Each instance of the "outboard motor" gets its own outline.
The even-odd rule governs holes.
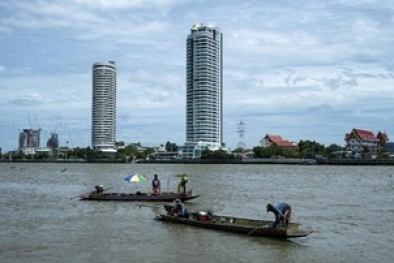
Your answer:
[[[213,220],[214,218],[214,211],[211,209],[207,211],[207,214],[208,220]]]
[[[96,185],[95,188],[97,193],[100,193],[104,191],[103,185]]]

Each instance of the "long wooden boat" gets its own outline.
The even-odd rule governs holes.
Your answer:
[[[155,219],[168,222],[187,225],[209,229],[219,230],[252,236],[278,238],[296,238],[309,236],[308,235],[314,231],[307,227],[303,227],[299,224],[295,223],[290,223],[286,229],[277,229],[272,227],[273,221],[251,219],[219,215],[213,215],[200,221],[197,213],[191,213],[189,218],[184,218],[162,214],[157,215]]]
[[[144,193],[140,192],[132,193],[105,192],[98,193],[95,191],[80,195],[80,200],[89,201],[122,201],[133,202],[131,201],[140,202],[171,202],[178,198],[183,201],[191,200],[200,196],[198,195],[193,195],[192,189],[185,193],[167,192],[163,192],[160,194]]]

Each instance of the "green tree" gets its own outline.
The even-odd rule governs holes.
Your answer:
[[[125,145],[124,141],[117,141],[119,142],[115,142],[115,146],[124,146]]]
[[[269,158],[280,155],[279,154],[278,149],[278,147],[274,146],[265,147],[259,146],[257,146],[253,148],[253,151],[254,157],[259,158]]]
[[[201,159],[233,159],[236,157],[232,154],[230,154],[225,151],[221,149],[215,151],[211,151],[207,149],[203,151],[201,155]]]
[[[388,158],[390,154],[390,152],[386,147],[382,147],[378,152],[378,158]]]
[[[241,147],[239,147],[235,149],[232,151],[235,153],[244,153],[244,149]]]
[[[325,152],[324,156],[329,157],[331,153],[339,151],[344,151],[345,149],[345,147],[340,146],[336,144],[333,144],[329,145],[329,146],[325,148]]]
[[[47,152],[38,152],[40,153],[36,153],[34,157],[34,159],[44,160],[50,158],[50,154]]]
[[[299,150],[299,157],[302,158],[314,158],[315,155],[324,155],[325,153],[325,146],[316,142],[317,141],[301,140],[300,141],[298,144]]]
[[[177,151],[178,148],[176,144],[174,143],[170,143],[172,142],[168,141],[167,140],[166,145],[165,147],[166,151],[171,151],[169,152],[173,151]]]

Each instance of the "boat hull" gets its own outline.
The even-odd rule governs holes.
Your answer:
[[[192,213],[188,219],[162,214],[157,215],[155,219],[162,221],[193,226],[202,228],[225,231],[230,232],[252,236],[278,238],[294,238],[305,237],[314,231],[310,228],[302,227],[300,224],[292,223],[285,229],[277,229],[272,227],[273,221],[258,220],[252,219],[216,215],[208,221],[201,221],[197,220],[196,213]]]
[[[182,193],[176,193],[172,192],[159,194],[143,193],[119,193],[115,192],[97,193],[90,193],[84,194],[80,196],[80,200],[87,201],[112,201],[135,202],[171,202],[178,198],[183,201],[185,201],[197,198],[200,195],[193,195],[191,190],[184,194]]]

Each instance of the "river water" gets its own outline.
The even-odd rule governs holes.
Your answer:
[[[0,192],[1,198],[0,223],[0,262],[208,262],[392,262],[394,253],[394,169],[388,166],[248,165],[154,164],[26,164],[0,163]],[[130,184],[123,181],[125,175],[135,172],[151,175],[158,173],[164,189],[176,190],[178,179],[173,175],[186,172],[191,175],[188,186],[202,196],[187,203],[189,210],[212,209],[218,214],[266,219],[274,219],[273,214],[265,212],[265,204],[269,202],[286,201],[292,205],[292,220],[312,228],[314,232],[306,238],[283,240],[254,237],[171,224],[154,220],[155,215],[163,211],[161,203],[84,202],[72,197],[93,190],[94,185],[102,184],[106,187],[113,187],[112,191],[132,192],[149,190],[149,183]]]

